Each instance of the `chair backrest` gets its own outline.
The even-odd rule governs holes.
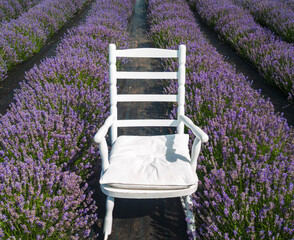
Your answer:
[[[184,133],[184,125],[179,120],[179,116],[184,114],[185,110],[184,106],[185,102],[185,73],[186,51],[186,45],[180,45],[178,50],[173,50],[153,48],[141,48],[117,50],[115,44],[109,44],[109,51],[110,73],[110,113],[116,117],[111,128],[111,139],[112,145],[117,138],[118,127],[177,127],[177,133]],[[132,120],[118,120],[117,107],[117,102],[177,102],[177,119],[151,119],[145,120],[140,119]],[[117,94],[117,79],[178,79],[178,95],[162,94]],[[116,57],[143,58],[177,58],[179,63],[178,70],[177,72],[135,72],[117,71],[116,64]]]

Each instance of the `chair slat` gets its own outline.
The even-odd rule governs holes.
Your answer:
[[[117,97],[117,101],[120,102],[177,102],[177,95],[173,95],[157,94],[118,94]]]
[[[116,57],[132,57],[137,58],[135,57],[146,58],[177,58],[178,56],[178,50],[159,49],[155,48],[138,48],[136,49],[132,49],[116,50],[115,55],[116,53]]]
[[[120,127],[177,127],[178,125],[178,120],[166,119],[143,119],[145,120],[140,119],[136,119],[134,120],[117,120],[117,126]]]
[[[178,75],[178,73],[176,72],[129,72],[119,71],[117,72],[116,73],[116,78],[119,79],[177,79]]]

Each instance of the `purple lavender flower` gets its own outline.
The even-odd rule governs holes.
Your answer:
[[[290,9],[288,5],[284,2],[267,0],[258,1],[254,0],[232,0],[237,4],[249,10],[252,15],[253,15],[254,19],[262,25],[264,25],[268,27],[289,42],[294,42],[294,11]]]
[[[10,1],[5,0],[1,0],[0,3],[0,23],[4,21],[8,21],[12,19],[16,18],[21,14],[29,10],[29,9],[43,1],[44,0],[21,0],[23,1],[15,0],[8,0]]]
[[[275,36],[272,32],[256,23],[250,13],[232,2],[235,0],[222,0],[221,2],[216,0],[190,0],[191,5],[193,5],[195,10],[199,13],[206,23],[212,27],[243,56],[254,64],[261,74],[263,74],[268,82],[277,86],[287,95],[289,101],[293,101],[294,93],[294,85],[293,81],[294,77],[294,70],[293,66],[294,60],[294,47],[293,43],[288,43]],[[292,18],[292,29],[293,27],[293,16]],[[286,24],[282,24],[283,28]]]
[[[92,173],[97,162],[98,151],[97,144],[93,144],[93,136],[107,116],[109,99],[107,79],[108,75],[106,46],[112,41],[122,48],[127,46],[127,24],[135,3],[131,0],[117,1],[98,0],[93,6],[91,12],[87,18],[85,24],[70,30],[58,48],[56,57],[47,59],[29,71],[26,76],[26,83],[22,83],[20,89],[16,91],[15,101],[5,115],[0,117],[0,210],[0,237],[22,238],[53,239],[89,239],[92,225],[96,219],[96,208],[92,198],[90,189],[85,182]],[[117,24],[109,24],[116,19]]]
[[[18,239],[19,237],[27,239],[33,236],[38,236],[39,239],[54,239],[58,238],[65,239],[84,239],[89,237],[89,227],[93,224],[97,217],[95,212],[96,210],[95,202],[91,199],[91,193],[86,193],[87,186],[81,187],[82,182],[81,178],[74,173],[64,172],[54,164],[48,163],[42,160],[36,161],[31,158],[26,158],[22,161],[15,160],[11,160],[0,163],[0,168],[1,172],[0,179],[1,192],[0,199],[0,205],[1,215],[6,217],[0,219],[1,223],[0,232],[4,238],[13,236]],[[82,207],[84,202],[88,204],[87,211]],[[33,192],[28,193],[28,189],[33,189]],[[56,193],[62,191],[62,196]],[[61,218],[66,215],[66,219]],[[38,197],[42,194],[42,198]]]
[[[62,1],[54,0],[44,0],[43,2],[31,8],[16,19],[7,22],[3,22],[0,27],[0,76],[2,80],[6,73],[10,70],[17,64],[27,59],[40,50],[48,38],[50,37],[60,29],[62,25],[80,9],[81,9],[87,0],[66,0]],[[6,64],[2,64],[3,61]]]
[[[149,9],[150,35],[156,46],[166,48],[177,48],[179,43],[187,44],[186,105],[186,113],[198,125],[203,127],[210,137],[209,143],[204,145],[199,160],[197,172],[200,180],[198,190],[193,196],[194,211],[196,220],[196,236],[202,239],[222,239],[226,238],[235,239],[265,239],[270,229],[273,238],[290,239],[294,228],[293,213],[293,196],[294,150],[293,146],[294,136],[293,128],[289,127],[285,119],[274,112],[273,104],[261,97],[259,92],[252,89],[245,76],[238,74],[208,42],[200,31],[193,15],[185,1],[179,0],[166,1],[149,0]],[[166,88],[166,92],[176,94],[177,84],[173,82]],[[176,62],[166,62],[166,70],[177,70]],[[226,9],[228,5],[216,3],[209,9]],[[210,21],[216,21],[215,15],[208,15]],[[219,10],[221,16],[231,12]],[[177,112],[173,111],[171,116],[175,117]]]

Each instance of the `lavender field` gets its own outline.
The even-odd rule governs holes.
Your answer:
[[[268,29],[263,27],[256,22],[250,12],[238,5],[232,0],[189,0],[193,9],[197,9],[197,11],[208,25],[221,35],[221,37],[237,50],[239,54],[250,61],[254,65],[270,84],[275,85],[281,89],[287,96],[289,101],[293,102],[294,92],[294,44],[284,41],[278,36]],[[275,14],[274,20],[269,20],[273,27],[278,20],[287,35],[293,36],[293,11],[289,10],[290,14],[281,11],[279,15]],[[280,15],[286,18],[285,20],[279,19]],[[262,16],[266,16],[264,12]]]
[[[285,3],[279,1],[265,0],[261,1],[249,0],[234,0],[234,3],[241,6],[246,10],[247,8],[257,22],[269,28],[284,39],[289,42],[294,42],[294,11]]]
[[[146,0],[147,5],[149,30],[148,36],[158,48],[178,49],[179,44],[187,44],[186,83],[186,114],[209,135],[209,142],[204,144],[198,161],[197,172],[200,181],[198,190],[193,195],[193,210],[196,220],[196,232],[188,232],[189,239],[294,239],[294,131],[282,114],[274,111],[274,105],[259,92],[252,88],[245,75],[238,73],[208,41],[201,31],[193,13],[197,11],[223,38],[255,65],[268,81],[280,87],[287,95],[290,102],[294,99],[294,82],[293,9],[290,0],[279,1],[275,0]],[[120,49],[129,47],[128,26],[137,0],[96,0],[85,20],[80,26],[69,29],[58,46],[54,57],[47,58],[27,72],[6,114],[0,116],[0,239],[98,239],[98,233],[94,230],[100,211],[94,199],[93,190],[88,183],[100,162],[98,145],[94,144],[93,137],[109,114],[108,45],[113,42]],[[89,0],[28,0],[24,1],[4,0],[0,8],[0,77],[4,82],[7,72],[39,51],[48,39],[72,16],[86,4]],[[166,71],[176,71],[177,67],[175,62],[163,62]],[[165,86],[165,91],[175,93],[176,82]],[[278,4],[288,5],[283,15],[283,7],[270,7]],[[263,7],[257,8],[262,1]],[[177,115],[173,110],[172,117]]]
[[[187,44],[187,81],[186,92],[187,115],[193,119],[199,126],[203,126],[210,137],[209,143],[205,145],[198,166],[198,171],[201,181],[198,191],[194,195],[194,211],[196,219],[196,232],[190,232],[190,238],[209,239],[293,239],[294,233],[293,199],[294,137],[294,131],[281,116],[274,113],[272,103],[262,98],[258,92],[253,90],[243,75],[236,73],[235,69],[224,61],[223,57],[206,41],[199,28],[187,3],[182,0],[165,1],[149,0],[150,34],[156,46],[163,48],[175,48],[182,43]],[[175,85],[166,86],[166,91],[175,91]],[[173,70],[177,67],[170,62],[166,67]]]
[[[9,20],[17,18],[19,15],[27,11],[31,8],[37,4],[41,2],[41,0],[23,0],[25,1],[17,0],[11,0],[9,1],[5,0],[1,0],[0,3],[0,22],[9,21]]]
[[[127,41],[126,31],[129,17],[131,16],[134,2],[130,1],[109,1],[97,0],[84,24],[69,31],[58,48],[56,57],[47,59],[27,73],[26,83],[22,83],[21,88],[15,95],[15,102],[4,116],[1,116],[0,129],[0,190],[0,239],[88,239],[96,234],[90,230],[97,218],[96,206],[86,182],[97,163],[97,157],[98,147],[93,144],[92,137],[107,116],[108,102],[107,65],[107,47],[110,42],[114,42],[121,48],[126,47]]]
[[[62,1],[54,0],[45,0],[38,4],[32,7],[27,11],[19,15],[16,19],[12,19],[9,21],[2,22],[0,25],[0,81],[5,79],[7,72],[12,69],[18,64],[26,60],[41,49],[45,44],[47,39],[55,33],[64,25],[66,21],[74,15],[77,11],[81,9],[88,0],[66,0]]]

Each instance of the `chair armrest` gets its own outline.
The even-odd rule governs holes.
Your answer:
[[[94,141],[97,143],[99,143],[99,147],[102,163],[101,175],[102,174],[103,174],[109,166],[108,155],[108,150],[107,143],[105,137],[108,131],[109,127],[111,127],[115,119],[115,117],[114,115],[110,115],[106,120],[102,127],[98,130],[94,137]]]
[[[180,121],[182,121],[186,126],[190,128],[193,133],[196,137],[193,143],[192,149],[191,160],[191,165],[193,170],[196,171],[197,167],[197,160],[200,152],[201,146],[201,142],[205,143],[206,142],[209,140],[208,135],[201,129],[194,124],[188,117],[184,115],[180,115]]]
[[[101,143],[105,137],[107,133],[109,128],[111,127],[113,123],[115,118],[114,115],[110,115],[106,120],[103,125],[97,132],[94,137],[94,141],[97,143]]]
[[[189,127],[195,136],[199,138],[200,141],[204,143],[208,141],[209,138],[207,134],[201,129],[192,122],[191,119],[184,115],[180,115],[179,119],[188,127]]]

